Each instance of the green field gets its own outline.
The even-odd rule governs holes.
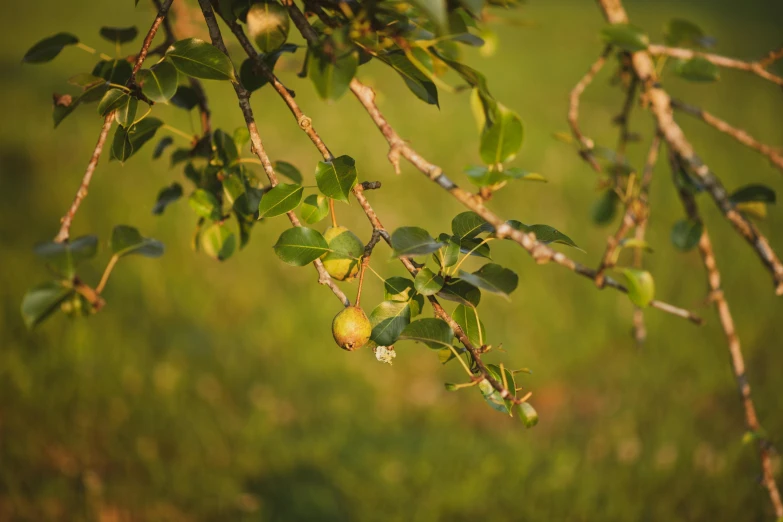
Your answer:
[[[0,23],[0,253],[0,521],[401,521],[740,521],[773,520],[767,493],[760,485],[756,448],[741,443],[745,428],[722,332],[705,295],[706,284],[698,252],[675,252],[668,231],[683,214],[664,161],[655,170],[649,239],[655,251],[645,259],[656,280],[658,298],[695,310],[708,320],[703,328],[651,309],[646,315],[650,339],[640,350],[631,337],[632,306],[628,299],[554,265],[538,266],[514,243],[492,246],[496,261],[519,272],[520,283],[510,302],[487,294],[481,316],[496,347],[486,360],[534,371],[521,379],[542,419],[532,431],[488,408],[476,389],[448,393],[442,383],[464,380],[457,364],[441,366],[434,352],[417,343],[399,343],[393,367],[378,363],[370,351],[342,352],[331,340],[330,323],[340,306],[311,269],[281,264],[270,249],[287,223],[280,217],[257,225],[248,247],[223,264],[190,250],[196,217],[183,199],[156,217],[150,212],[158,190],[183,176],[145,149],[124,166],[103,158],[73,228],[73,235],[96,233],[105,245],[115,224],[129,224],[166,244],[166,254],[158,260],[130,257],[119,264],[105,292],[107,307],[94,317],[73,321],[59,315],[29,333],[18,310],[26,289],[47,278],[46,269],[31,251],[35,242],[51,239],[78,185],[101,125],[93,106],[84,107],[54,130],[51,121],[51,93],[68,91],[67,77],[92,68],[95,58],[72,47],[46,66],[21,65],[21,56],[36,40],[59,31],[71,31],[92,47],[104,48],[97,27],[136,25],[144,32],[154,15],[146,2],[59,2],[48,0],[7,7]],[[530,0],[519,10],[497,13],[498,52],[488,57],[467,49],[464,59],[486,73],[494,96],[522,115],[526,142],[514,165],[543,174],[548,184],[520,183],[497,194],[490,206],[505,218],[552,225],[566,232],[587,252],[567,251],[579,261],[595,266],[615,225],[598,229],[589,221],[598,178],[570,147],[551,136],[566,129],[567,93],[602,50],[599,32],[604,22],[594,2]],[[381,180],[384,188],[367,194],[387,228],[420,224],[436,235],[464,208],[408,164],[397,177],[386,159],[387,144],[352,95],[329,105],[318,100],[310,82],[297,78],[302,52],[280,62],[278,72],[334,153],[354,156],[361,180]],[[775,297],[768,273],[704,195],[702,203],[743,347],[760,418],[773,441],[783,442],[783,405],[779,373],[783,367],[783,298]],[[469,185],[462,167],[479,161],[476,129],[466,93],[441,95],[441,110],[417,101],[393,72],[370,62],[358,76],[379,90],[379,105],[398,132],[460,184]],[[775,1],[636,1],[626,2],[632,20],[660,42],[664,23],[674,16],[693,20],[718,39],[717,52],[750,60],[781,44],[782,3]],[[693,84],[671,77],[666,85],[678,98],[696,103],[775,146],[783,146],[783,97],[779,88],[742,72],[724,71],[718,84]],[[754,182],[781,189],[781,175],[760,155],[683,115],[683,128],[729,190]],[[269,155],[296,164],[310,181],[319,156],[275,93],[267,86],[252,97]],[[610,122],[623,102],[606,69],[583,97],[582,128],[599,143],[613,145],[617,134]],[[229,84],[206,83],[216,126],[231,131],[243,123]],[[653,131],[651,114],[637,109],[630,124],[643,140],[631,146],[631,163],[640,166]],[[341,221],[366,241],[371,231],[357,204],[337,206]],[[774,205],[759,228],[783,251],[783,212]],[[174,107],[155,108],[163,118],[185,131],[198,122]],[[402,274],[381,245],[372,266],[385,276]],[[109,255],[106,248],[82,270],[85,280],[96,282]],[[369,308],[384,298],[381,282],[370,278],[363,302]],[[775,459],[777,478],[783,481],[779,456]],[[194,17],[193,29],[207,35]]]

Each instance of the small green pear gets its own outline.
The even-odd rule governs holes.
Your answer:
[[[332,324],[332,331],[334,339],[340,347],[348,351],[352,351],[357,349],[364,345],[369,341],[372,329],[372,326],[367,316],[361,308],[354,306],[350,306],[345,308],[336,315]]]
[[[287,9],[275,0],[253,3],[247,14],[247,27],[249,35],[253,39],[260,51],[267,53],[276,50],[284,44],[289,32],[290,24]]]
[[[340,226],[328,228],[325,232],[324,236],[331,251],[322,256],[322,260],[325,268],[331,277],[340,281],[351,281],[358,273],[360,264],[359,260],[362,255],[364,250],[364,246],[359,238],[353,233],[345,227]]]

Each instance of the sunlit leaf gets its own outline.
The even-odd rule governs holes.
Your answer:
[[[646,307],[654,297],[655,290],[653,277],[649,272],[644,270],[631,268],[624,268],[620,271],[625,277],[628,289],[628,296],[635,305],[641,308]]]
[[[320,161],[316,168],[315,174],[316,182],[320,191],[325,195],[336,200],[343,201],[347,201],[351,190],[358,181],[358,176],[355,165],[354,159],[346,155],[335,158],[330,161]]]
[[[281,215],[293,210],[298,206],[302,199],[303,193],[303,189],[300,185],[280,183],[262,196],[259,206],[259,218],[270,217]]]
[[[274,246],[274,251],[283,262],[293,266],[304,266],[314,261],[330,250],[325,239],[318,231],[305,227],[294,227],[283,232]]]

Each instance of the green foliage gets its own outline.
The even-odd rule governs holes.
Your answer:
[[[450,346],[454,334],[449,325],[439,318],[423,318],[412,322],[406,326],[398,336],[399,340],[410,340],[424,343],[431,348],[439,349],[445,346]]]
[[[314,224],[324,219],[329,214],[329,206],[328,199],[324,196],[315,194],[311,194],[305,198],[301,206],[300,214],[303,221],[308,224]]]
[[[274,187],[262,197],[258,208],[259,218],[279,216],[297,208],[301,202],[304,190],[300,185],[280,183]]]
[[[461,271],[459,275],[462,280],[480,289],[503,296],[504,298],[509,299],[509,294],[515,290],[518,284],[518,275],[512,271],[497,264],[490,263],[483,266],[478,270],[472,273]]]
[[[207,228],[201,235],[201,249],[208,255],[216,260],[223,261],[229,258],[234,252],[236,248],[236,236],[225,223],[214,223]]]
[[[328,244],[322,235],[315,230],[305,227],[297,227],[286,230],[282,233],[274,246],[274,250],[278,257],[284,262],[293,266],[304,266],[316,260],[329,251]]]
[[[616,46],[625,51],[634,52],[647,49],[650,40],[641,28],[628,24],[613,24],[601,29],[601,38],[608,44]]]
[[[427,296],[436,294],[443,288],[445,281],[443,276],[439,272],[435,272],[425,267],[417,272],[414,282],[416,291],[422,295]]]
[[[719,80],[720,76],[720,70],[716,65],[704,58],[700,57],[696,57],[689,60],[680,60],[676,62],[675,71],[678,75],[687,80],[695,82],[713,82]]]
[[[655,290],[654,281],[652,276],[648,271],[634,268],[624,268],[620,270],[627,283],[628,295],[632,302],[637,306],[643,308],[649,305],[650,301],[654,298]]]
[[[201,79],[224,80],[235,80],[234,68],[229,57],[212,45],[197,38],[188,38],[174,43],[166,52],[166,59],[170,61],[178,71],[186,75]]]
[[[274,0],[253,3],[246,15],[246,22],[248,34],[261,52],[267,53],[276,50],[284,44],[288,36],[290,25],[287,9]]]
[[[163,255],[164,251],[164,247],[162,243],[154,239],[142,237],[137,229],[126,225],[119,225],[114,228],[110,243],[110,249],[115,256],[122,257],[129,255],[140,255],[146,257],[159,257]]]
[[[348,201],[348,197],[352,188],[358,181],[358,176],[353,158],[344,155],[329,161],[320,161],[316,167],[315,176],[319,190],[325,195],[333,199],[340,201]]]
[[[682,251],[688,251],[694,248],[699,242],[702,235],[703,225],[701,221],[695,220],[684,219],[678,221],[673,225],[670,236],[672,244],[678,249]]]
[[[112,153],[112,158],[117,159],[121,162],[124,162],[137,152],[139,151],[142,146],[154,137],[157,131],[163,124],[162,120],[152,117],[148,117],[127,127],[118,125],[114,135],[111,151]]]
[[[138,29],[134,26],[125,28],[107,27],[101,27],[99,33],[104,39],[116,45],[131,42],[138,36]]]
[[[168,60],[163,60],[149,68],[140,70],[137,76],[138,82],[142,87],[142,91],[145,96],[154,102],[165,103],[175,95],[177,88],[177,69]]]
[[[80,237],[67,242],[47,242],[37,244],[34,249],[35,254],[46,262],[49,268],[64,279],[71,280],[76,274],[76,269],[79,263],[92,258],[97,254],[98,244],[98,238],[92,235]]]
[[[391,241],[395,257],[409,257],[429,254],[438,250],[445,245],[432,238],[427,231],[419,227],[401,227],[394,231],[391,236]]]
[[[28,63],[44,63],[52,60],[61,52],[64,47],[79,43],[79,39],[75,36],[68,33],[62,32],[37,42],[25,54],[23,58],[23,62]]]

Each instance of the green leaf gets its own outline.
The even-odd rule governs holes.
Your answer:
[[[479,388],[486,402],[494,409],[502,413],[510,414],[514,404],[509,400],[503,399],[501,395],[490,383],[487,379],[483,379],[479,384]],[[503,379],[499,366],[492,364],[487,365],[488,373],[499,383],[503,384]],[[515,383],[512,372],[504,368],[504,372],[509,391],[513,393],[515,389]]]
[[[703,232],[703,225],[701,221],[695,220],[684,219],[676,222],[672,228],[670,238],[673,245],[678,249],[682,251],[688,251],[692,249],[698,244]]]
[[[179,86],[174,95],[170,100],[171,104],[179,108],[189,111],[196,107],[199,102],[199,96],[196,90],[187,86]]]
[[[713,82],[719,80],[720,76],[720,71],[718,66],[704,58],[700,57],[695,57],[689,60],[680,60],[675,63],[675,72],[684,79],[695,82]]]
[[[274,250],[278,257],[284,262],[293,266],[304,266],[314,261],[330,250],[325,239],[318,231],[305,227],[294,227],[283,232],[274,246]]]
[[[129,42],[134,40],[138,34],[138,29],[134,26],[125,28],[107,27],[101,27],[99,32],[101,37],[110,42],[115,44],[115,45]]]
[[[318,50],[311,50],[309,58],[309,75],[319,96],[323,99],[333,101],[338,99],[346,92],[351,81],[355,75],[358,67],[358,53],[354,51],[345,52],[335,59]]]
[[[196,38],[188,38],[174,43],[166,52],[166,58],[181,72],[186,75],[202,79],[227,80],[235,80],[235,74],[233,66],[229,57],[211,44]]]
[[[425,15],[439,28],[445,28],[447,23],[447,13],[445,0],[413,0],[414,4],[424,11]]]
[[[222,214],[220,204],[214,194],[206,190],[198,188],[194,191],[189,198],[189,204],[194,211],[198,216],[216,221],[221,219]]]
[[[300,214],[304,222],[308,224],[314,224],[324,219],[329,214],[328,198],[321,195],[311,194],[305,198],[300,210]]]
[[[485,124],[480,141],[480,153],[482,161],[489,165],[501,164],[514,158],[522,144],[523,136],[523,127],[520,118],[512,111],[498,103],[495,110],[495,117],[494,122]]]
[[[138,103],[137,98],[129,96],[126,104],[123,105],[118,108],[115,113],[115,119],[120,126],[127,128],[133,124],[136,115]]]
[[[457,280],[448,282],[441,291],[437,295],[442,298],[451,301],[456,302],[470,306],[478,306],[481,296],[480,290],[475,286],[463,280]]]
[[[460,239],[468,239],[473,238],[482,233],[486,232],[490,232],[494,230],[490,224],[476,213],[471,211],[467,211],[461,213],[454,217],[451,223],[451,228],[454,235]]]
[[[606,27],[601,30],[601,36],[605,43],[614,45],[625,51],[631,52],[635,52],[647,49],[649,42],[649,37],[645,34],[643,30],[635,26],[627,24],[614,24]]]
[[[125,91],[118,89],[109,89],[103,96],[98,105],[98,113],[102,116],[104,116],[110,112],[120,108],[128,103],[130,97]]]
[[[246,22],[248,35],[256,44],[260,51],[265,53],[273,51],[283,45],[287,38],[290,27],[290,22],[287,9],[275,0],[253,2],[246,15]]]
[[[433,82],[409,60],[407,56],[402,52],[393,52],[391,53],[379,55],[378,58],[393,68],[402,78],[409,89],[420,99],[429,104],[439,106],[437,88]]]
[[[410,306],[408,302],[391,301],[382,301],[372,312],[369,318],[372,325],[372,330],[370,339],[380,346],[390,346],[396,342],[400,334],[410,322],[411,314]]]
[[[268,83],[268,77],[257,69],[255,62],[252,58],[247,58],[241,65],[239,71],[240,80],[242,84],[248,91],[252,92],[261,88]],[[269,53],[260,53],[259,57],[266,65],[270,71],[274,71],[275,66],[280,57],[284,52],[293,53],[298,49],[298,45],[287,43],[282,45],[279,49]]]
[[[175,94],[177,90],[178,75],[177,70],[169,61],[163,60],[149,68],[140,70],[137,76],[138,83],[142,86],[142,93],[151,100],[158,103],[167,103]]]
[[[38,42],[31,47],[25,54],[22,61],[25,63],[44,63],[52,60],[60,53],[65,46],[79,44],[79,39],[75,36],[69,33],[61,32]]]
[[[546,182],[546,179],[538,173],[534,173],[514,167],[505,168],[504,170],[493,169],[483,166],[470,166],[464,170],[470,181],[480,187],[497,185],[512,180],[521,180],[542,182]]]
[[[55,95],[54,100],[53,120],[55,128],[71,113],[82,103],[87,103],[99,100],[103,97],[109,88],[109,83],[99,78],[98,80],[85,86],[82,92],[77,96],[73,97],[67,96],[59,96]]]
[[[124,126],[118,126],[114,136],[112,147],[112,157],[124,162],[139,150],[147,142],[152,139],[157,131],[164,123],[156,118],[149,117],[137,122],[126,129]]]
[[[143,237],[136,228],[124,225],[117,225],[113,230],[110,245],[113,254],[119,257],[135,254],[153,258],[162,256],[164,252],[164,246],[160,241],[150,238]]]
[[[612,222],[617,212],[617,209],[619,198],[613,190],[606,190],[592,206],[592,218],[594,223],[598,225],[606,225]]]
[[[414,317],[420,314],[424,305],[424,297],[416,292],[413,281],[403,277],[390,277],[384,281],[384,299],[399,302],[407,302],[411,309],[410,317]]]
[[[433,348],[439,349],[445,346],[450,346],[454,335],[452,330],[447,323],[440,319],[434,318],[425,318],[411,322],[399,335],[399,340],[409,340],[422,342]]]
[[[480,347],[486,344],[485,329],[479,318],[476,307],[460,304],[455,309],[452,315],[453,318],[461,328],[470,341],[476,347]]]
[[[83,89],[96,83],[104,82],[105,80],[103,78],[87,73],[80,73],[73,76],[68,79],[68,83],[79,87]]]
[[[275,161],[273,165],[274,170],[278,173],[284,176],[298,184],[302,184],[303,178],[301,173],[295,166],[290,163],[283,161]],[[342,156],[346,158],[348,156]]]
[[[471,273],[460,271],[459,277],[464,281],[476,287],[502,296],[509,300],[509,294],[515,290],[518,284],[518,275],[512,271],[497,264],[490,263],[481,267],[478,271]]]
[[[162,155],[166,148],[172,145],[174,141],[171,136],[165,136],[157,143],[153,152],[152,159],[158,159]]]
[[[220,158],[224,166],[230,166],[234,164],[239,157],[239,152],[236,144],[232,136],[220,129],[216,129],[213,134],[213,142]]]
[[[539,417],[537,412],[532,405],[527,402],[523,402],[517,406],[517,414],[520,419],[528,429],[533,427],[539,422]]]
[[[204,252],[211,257],[220,261],[226,260],[233,254],[236,248],[236,235],[224,224],[218,223],[214,223],[205,230],[201,236],[201,247]]]
[[[169,186],[164,188],[159,192],[154,206],[152,212],[153,214],[158,215],[162,214],[167,206],[182,197],[183,191],[182,187],[179,183],[175,182]]]
[[[419,271],[414,279],[415,289],[421,294],[425,296],[434,295],[442,289],[444,285],[444,278],[438,271],[437,273],[423,266]]]
[[[476,237],[477,238],[463,239],[460,242],[460,252],[474,256],[491,259],[489,244],[480,238]]]
[[[749,202],[759,202],[772,204],[776,203],[776,194],[773,189],[761,184],[751,184],[742,187],[733,192],[729,197],[730,201],[735,204]]]
[[[51,269],[64,278],[69,280],[74,277],[76,266],[81,262],[92,258],[97,254],[98,238],[92,234],[88,236],[83,236],[64,242],[46,242],[37,244],[34,248],[34,253],[38,256],[45,260],[47,264]]]
[[[286,184],[280,183],[274,187],[262,197],[259,206],[259,218],[279,216],[295,209],[301,201],[303,196],[303,189],[300,185],[294,184]]]
[[[508,223],[514,229],[523,231],[527,233],[534,233],[538,241],[544,244],[557,243],[569,246],[582,250],[571,238],[550,225],[540,224],[528,225],[516,220],[509,220]]]
[[[666,45],[679,47],[684,46],[689,47],[696,46],[700,46],[705,36],[702,30],[696,25],[689,21],[682,19],[674,18],[667,23],[664,29],[664,40]]]
[[[126,84],[132,73],[132,66],[126,59],[115,59],[113,60],[103,60],[97,63],[92,72],[93,75],[100,77],[109,82],[122,85]]]
[[[328,162],[320,161],[316,167],[315,176],[317,185],[320,191],[325,195],[333,199],[341,201],[348,201],[348,197],[352,188],[358,181],[358,175],[355,166],[355,160],[347,155],[342,155]]]
[[[22,301],[21,308],[21,314],[27,328],[31,329],[41,322],[58,309],[59,305],[68,298],[74,295],[74,289],[64,286],[59,282],[55,281],[51,281],[32,288],[25,295]]]
[[[394,231],[391,236],[391,243],[394,251],[393,256],[398,257],[409,257],[429,254],[438,250],[444,245],[432,238],[426,230],[418,227],[401,227]]]
[[[641,308],[648,306],[650,302],[654,297],[655,290],[653,277],[649,272],[644,270],[631,268],[625,268],[620,270],[627,282],[628,292],[628,296],[635,305]]]
[[[433,258],[438,262],[440,266],[444,268],[453,266],[458,262],[461,249],[460,241],[457,236],[450,236],[447,234],[443,233],[438,236],[438,241],[446,245],[440,251],[433,254]]]

